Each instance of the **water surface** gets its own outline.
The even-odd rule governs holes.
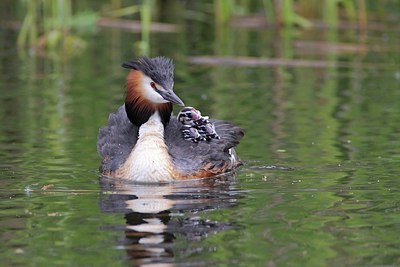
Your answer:
[[[140,36],[116,30],[103,29],[86,38],[89,47],[74,58],[64,55],[22,56],[15,49],[15,32],[2,30],[1,35],[9,40],[2,45],[0,69],[0,238],[1,244],[0,256],[4,265],[61,266],[133,266],[153,263],[176,264],[185,266],[224,265],[255,266],[353,266],[400,265],[399,169],[400,163],[400,67],[399,30],[387,22],[385,30],[359,33],[352,31],[301,30],[277,32],[271,29],[230,28],[227,40],[215,43],[204,24],[192,22],[184,32],[152,35],[152,55],[163,55],[174,58],[176,67],[175,90],[185,103],[196,107],[210,117],[232,121],[246,130],[246,135],[238,149],[244,164],[234,175],[224,178],[156,186],[128,184],[98,178],[99,158],[96,151],[97,128],[105,124],[109,113],[123,103],[123,86],[126,73],[120,66],[121,62],[135,57],[131,45]],[[193,28],[205,39],[200,42],[188,37]],[[207,56],[208,60],[202,62],[197,56]],[[273,64],[266,59],[276,59]]]

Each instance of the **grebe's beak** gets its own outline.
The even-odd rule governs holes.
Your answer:
[[[162,90],[157,90],[158,93],[166,100],[174,104],[181,105],[179,106],[184,106],[184,102],[171,90],[166,91]]]

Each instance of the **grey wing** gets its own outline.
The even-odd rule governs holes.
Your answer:
[[[137,141],[138,133],[138,128],[131,123],[127,117],[124,105],[123,105],[115,112],[110,114],[107,125],[99,129],[97,145],[97,150],[102,159],[102,164],[99,170],[103,173],[108,173],[116,171],[126,160]]]
[[[183,139],[181,131],[182,124],[172,117],[170,122],[166,128],[165,135],[165,139],[171,156],[175,164],[175,166],[185,174],[190,174],[194,172],[199,172],[203,171],[219,173],[230,170],[238,165],[239,161],[236,157],[235,152],[233,148],[237,145],[244,134],[242,129],[227,122],[216,120],[211,120],[215,127],[215,130],[222,139],[212,139],[209,141],[200,141],[196,143]]]

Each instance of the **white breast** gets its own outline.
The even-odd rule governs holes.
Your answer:
[[[140,182],[166,182],[174,180],[173,173],[173,167],[172,162],[168,153],[168,149],[164,141],[164,128],[159,115],[157,112],[151,116],[148,121],[139,128],[139,135],[138,140],[127,160],[124,164],[122,178]]]

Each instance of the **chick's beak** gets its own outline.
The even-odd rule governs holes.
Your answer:
[[[184,102],[171,90],[165,91],[161,91],[161,90],[157,92],[166,100],[169,101],[174,104],[181,105],[179,106],[184,106]]]

